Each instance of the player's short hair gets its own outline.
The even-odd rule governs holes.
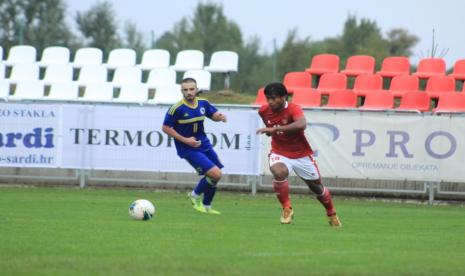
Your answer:
[[[189,78],[184,78],[181,83],[185,83],[192,82],[196,84],[197,84],[196,80],[194,78],[188,77]]]
[[[265,96],[268,97],[276,96],[283,97],[288,95],[288,92],[286,88],[282,83],[278,82],[273,82],[275,83],[271,83],[265,86],[264,91]]]

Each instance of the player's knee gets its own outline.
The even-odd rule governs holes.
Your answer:
[[[222,176],[222,172],[219,168],[215,167],[211,169],[207,172],[207,177],[209,177],[212,181],[216,183],[220,181]]]
[[[281,166],[277,167],[271,169],[274,179],[276,179],[278,181],[282,181],[286,179],[287,178],[289,173],[288,172],[287,168],[284,166]]]

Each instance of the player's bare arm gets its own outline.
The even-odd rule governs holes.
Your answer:
[[[215,112],[212,116],[213,117],[211,117],[213,121],[218,121],[216,122],[220,121],[225,122],[227,121],[226,115],[223,114],[219,112]]]
[[[287,125],[271,127],[262,128],[258,129],[256,133],[259,134],[263,134],[270,135],[275,132],[295,132],[303,130],[306,128],[306,121],[305,117],[303,117]]]
[[[175,130],[173,128],[166,125],[163,125],[162,127],[162,131],[166,133],[166,134],[183,143],[195,148],[200,147],[201,143],[202,142],[198,140],[194,137],[185,137],[181,135]]]

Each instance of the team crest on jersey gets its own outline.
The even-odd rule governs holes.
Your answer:
[[[205,108],[203,107],[201,108],[200,109],[201,114],[205,114]]]
[[[190,116],[189,115],[187,112],[182,116],[186,117]]]

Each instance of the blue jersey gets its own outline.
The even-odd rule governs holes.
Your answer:
[[[211,118],[214,113],[218,110],[205,99],[199,98],[194,98],[194,106],[189,105],[183,100],[171,106],[171,107],[167,112],[163,124],[173,128],[176,132],[185,137],[194,137],[201,142],[201,146],[197,148],[192,147],[177,140],[174,140],[178,155],[183,159],[187,153],[192,150],[205,152],[211,149],[212,146],[204,131],[204,121],[206,117]]]

